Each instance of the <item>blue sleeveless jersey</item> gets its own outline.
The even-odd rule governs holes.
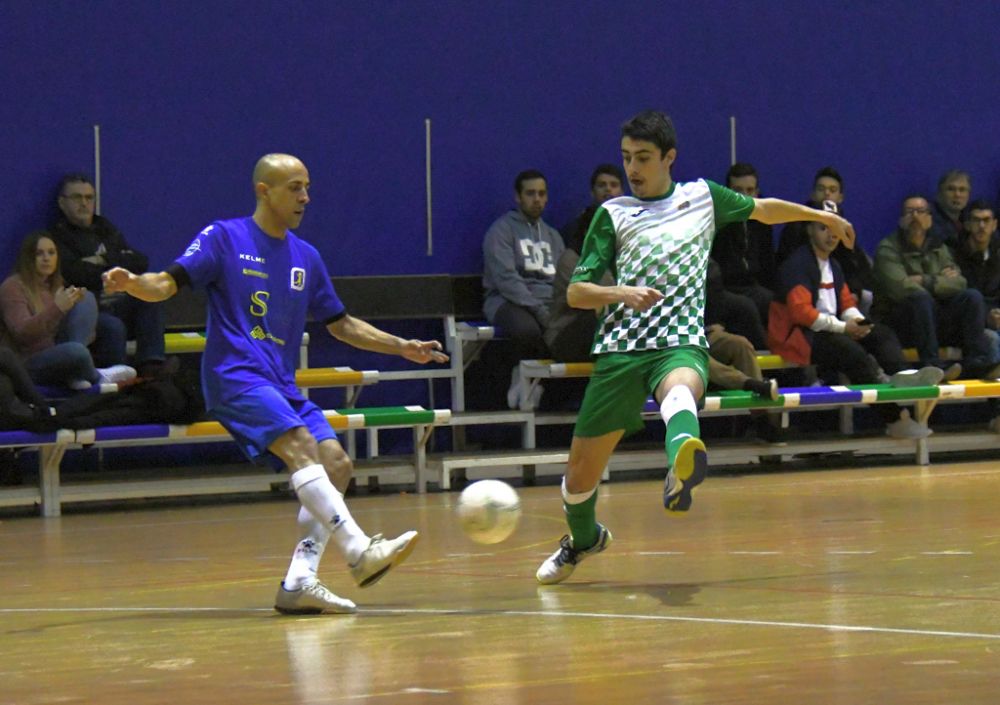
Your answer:
[[[332,285],[326,268],[315,248],[289,231],[283,240],[265,235],[251,217],[214,222],[197,235],[185,252],[176,262],[186,271],[193,287],[206,289],[208,297],[207,341],[202,363],[202,380],[206,404],[209,410],[251,389],[265,385],[277,387],[287,398],[302,398],[293,381],[299,350],[308,314],[321,322],[329,322],[345,315],[345,310]]]

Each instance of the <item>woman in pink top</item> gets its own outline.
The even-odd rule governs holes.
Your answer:
[[[8,340],[23,358],[29,374],[37,384],[85,389],[96,383],[125,381],[136,376],[135,370],[122,364],[100,369],[96,368],[87,345],[94,341],[97,319],[97,305],[93,294],[85,289],[64,285],[59,266],[58,253],[54,242],[44,230],[30,233],[23,243],[16,262],[14,273],[0,285],[0,307]]]

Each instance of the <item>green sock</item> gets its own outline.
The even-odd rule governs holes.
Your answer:
[[[596,518],[597,487],[593,494],[583,502],[572,504],[567,503],[564,498],[564,509],[573,542],[573,547],[578,550],[589,548],[598,541],[598,530]]]
[[[697,416],[689,411],[684,410],[673,414],[666,425],[666,452],[669,469],[673,467],[679,448],[688,437],[700,438],[700,429]]]

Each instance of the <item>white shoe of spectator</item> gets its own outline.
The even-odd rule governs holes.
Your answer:
[[[896,373],[889,378],[889,384],[894,387],[905,388],[921,386],[933,386],[939,384],[944,376],[944,371],[938,367],[930,366],[926,366],[916,370],[903,370]]]
[[[541,384],[537,383],[531,390],[529,394],[529,402],[531,410],[537,410],[539,406],[544,390]]]
[[[138,372],[133,368],[126,365],[114,365],[106,368],[98,368],[97,371],[100,376],[100,383],[113,384],[130,381],[136,378]]]
[[[904,439],[918,439],[928,437],[933,432],[927,427],[919,423],[912,418],[908,409],[901,410],[899,418],[894,422],[887,424],[886,432],[890,437]]]
[[[520,382],[519,363],[512,368],[511,381],[507,394],[507,402],[510,409],[514,410],[520,408]]]
[[[92,383],[86,380],[72,380],[68,385],[69,388],[75,391],[83,391],[92,388]]]

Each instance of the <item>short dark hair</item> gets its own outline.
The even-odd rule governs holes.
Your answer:
[[[903,198],[900,203],[901,210],[905,203],[909,200],[914,199],[921,199],[930,204],[931,202],[924,194],[920,193],[911,193]]]
[[[967,220],[970,215],[971,211],[976,210],[982,211],[983,210],[989,210],[995,217],[996,212],[991,202],[986,199],[976,199],[968,205],[965,216]]]
[[[609,163],[605,163],[597,166],[592,173],[590,179],[590,187],[593,188],[600,175],[608,175],[617,178],[620,183],[624,184],[625,180],[622,169],[617,165]]]
[[[67,185],[75,183],[85,183],[94,186],[93,182],[87,174],[80,172],[73,172],[63,176],[60,181],[58,187],[58,194],[61,195]]]
[[[546,177],[539,171],[535,169],[529,169],[519,173],[515,179],[514,185],[516,193],[520,194],[522,189],[522,185],[524,181],[536,179],[541,179],[547,183]]]
[[[840,187],[841,191],[843,191],[843,180],[841,174],[836,169],[831,166],[825,166],[817,171],[814,177],[814,186],[821,177],[828,177],[837,181]]]
[[[650,142],[657,146],[661,152],[661,160],[665,157],[668,151],[676,148],[677,144],[675,128],[669,116],[659,111],[647,110],[636,115],[622,125],[621,130],[621,136]]]
[[[969,173],[963,170],[957,169],[949,169],[942,174],[938,181],[937,188],[939,190],[947,183],[960,178],[964,179],[971,185],[972,181]]]
[[[727,187],[730,186],[731,179],[747,176],[753,176],[759,182],[759,176],[757,171],[754,166],[748,163],[744,163],[736,162],[727,171],[725,183]]]

